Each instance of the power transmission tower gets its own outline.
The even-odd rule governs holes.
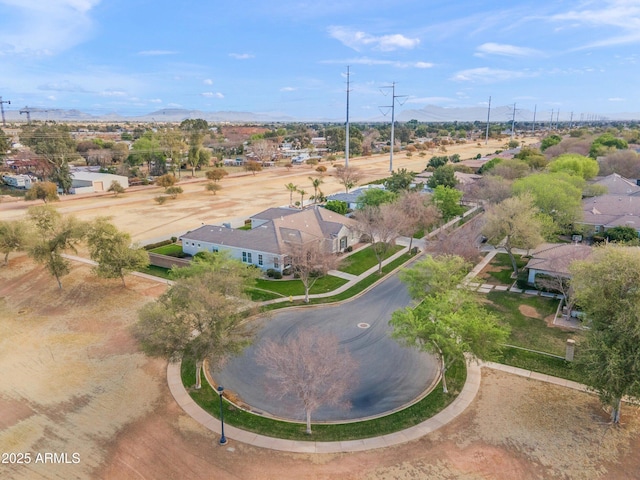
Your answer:
[[[347,95],[346,102],[346,131],[345,136],[346,134],[345,141],[345,168],[349,168],[349,151],[350,147],[349,143],[350,139],[349,124],[349,104],[350,82],[350,75],[349,66],[347,66],[347,71],[346,75],[347,79],[347,87],[346,91]]]
[[[536,133],[535,132],[536,115],[537,109],[537,103],[534,107],[533,119],[532,134]]]
[[[513,140],[515,132],[515,123],[516,107],[516,103],[514,103],[513,106],[512,120],[511,133],[511,139]]]
[[[2,122],[3,126],[6,126],[6,124],[4,108],[3,104],[11,104],[11,102],[9,100],[5,101],[3,101],[1,95],[0,98],[0,109],[2,118]]]
[[[549,131],[553,130],[553,115],[554,111],[552,108],[551,112],[551,116],[549,126]]]
[[[486,136],[485,134],[485,145],[488,144],[489,130],[490,120],[491,100],[491,96],[489,96],[488,108],[487,115]]]
[[[29,126],[31,123],[31,109],[27,106],[25,106],[24,109],[20,110],[19,112],[22,116],[22,114],[26,114],[27,116],[27,121]]]
[[[389,171],[393,173],[393,155],[395,140],[395,135],[394,131],[395,123],[395,107],[396,99],[401,98],[406,98],[406,95],[401,96],[395,95],[395,82],[392,82],[392,85],[383,87],[380,88],[385,89],[391,89],[392,95],[392,99],[391,106],[384,106],[380,108],[391,108],[392,117],[391,120],[391,137],[390,160],[390,164]],[[386,95],[384,90],[381,91]],[[400,103],[401,106],[404,103]]]

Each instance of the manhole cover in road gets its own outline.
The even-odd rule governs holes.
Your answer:
[[[370,328],[370,325],[367,323],[359,323],[357,324],[358,328],[365,329]]]

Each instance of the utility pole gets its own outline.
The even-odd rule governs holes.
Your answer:
[[[559,129],[559,111],[558,109],[556,116],[556,129]]]
[[[553,115],[554,111],[552,108],[551,112],[551,116],[549,126],[549,130],[550,132],[553,128]]]
[[[27,106],[25,106],[24,109],[20,110],[19,113],[21,114],[25,113],[27,116],[27,121],[29,126],[31,123],[31,109]]]
[[[490,119],[491,101],[491,96],[489,96],[488,108],[487,115],[486,136],[485,134],[485,145],[488,144],[489,130]]]
[[[534,107],[533,122],[532,130],[532,134],[536,133],[535,132],[536,113],[537,111],[537,103]]]
[[[391,89],[392,95],[392,99],[391,106],[386,106],[381,108],[391,108],[392,117],[391,120],[391,137],[390,160],[390,164],[389,171],[393,173],[393,155],[395,140],[395,135],[394,131],[395,123],[395,103],[397,98],[404,98],[408,96],[399,96],[395,95],[395,82],[392,82],[392,86],[381,87],[384,89]]]
[[[2,123],[6,128],[6,124],[4,108],[3,104],[11,104],[11,102],[9,100],[5,101],[3,101],[1,95],[0,98],[0,108],[2,119]]]
[[[573,113],[572,111],[570,115],[569,129],[570,131],[572,127],[573,117]]]
[[[511,135],[511,139],[513,140],[515,132],[515,123],[516,107],[516,103],[514,103],[513,108],[512,120]]]
[[[346,116],[345,151],[345,168],[349,168],[349,147],[350,149],[349,142],[350,138],[349,125],[349,104],[350,82],[350,75],[349,66],[347,66],[347,75],[346,73],[347,81],[347,87],[346,94],[347,92],[346,105]]]

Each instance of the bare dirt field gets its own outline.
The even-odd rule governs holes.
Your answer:
[[[63,278],[64,288],[61,292],[52,278],[25,256],[13,256],[8,267],[0,267],[0,452],[31,452],[31,464],[0,464],[0,479],[186,479],[338,479],[583,479],[636,479],[640,477],[640,410],[627,405],[623,410],[623,426],[615,429],[607,425],[607,416],[594,396],[485,369],[479,394],[469,409],[450,424],[420,440],[394,447],[369,452],[328,455],[287,454],[258,448],[232,441],[225,447],[217,446],[217,437],[182,412],[170,396],[165,377],[165,362],[142,356],[127,329],[135,321],[137,309],[163,291],[164,285],[132,276],[124,289],[119,282],[96,279],[85,265],[75,264],[71,275]],[[67,453],[69,462],[78,454],[79,464],[35,463],[37,453]]]
[[[60,292],[53,278],[23,255],[11,255],[9,265],[0,268],[0,454],[30,453],[30,463],[15,464],[19,457],[3,456],[0,460],[0,479],[209,479],[222,478],[243,480],[296,479],[429,479],[442,480],[581,479],[628,480],[640,478],[640,409],[625,405],[621,428],[611,428],[595,396],[484,369],[479,396],[458,419],[418,441],[370,452],[327,455],[288,454],[261,449],[231,441],[227,447],[218,447],[217,437],[184,414],[174,402],[166,384],[166,362],[147,358],[140,352],[129,331],[138,309],[164,291],[165,285],[137,277],[127,278],[127,289],[120,282],[97,279],[84,264],[74,264],[71,274],[63,278],[64,289]],[[306,165],[287,171],[283,168],[222,180],[223,189],[216,197],[204,192],[203,183],[184,184],[184,197],[159,207],[153,200],[160,190],[156,188],[143,189],[115,198],[109,196],[69,199],[56,204],[61,211],[86,219],[110,214],[116,224],[142,242],[195,228],[203,222],[240,220],[262,208],[289,203],[289,195],[283,184],[292,182],[310,191],[308,177],[316,173]],[[376,159],[357,159],[352,163],[367,170],[367,180],[387,175],[388,156]],[[26,202],[0,202],[0,220],[25,216]],[[394,166],[417,170],[423,168],[429,156],[422,159],[395,156]],[[342,189],[332,177],[327,179],[322,191],[329,194]],[[467,145],[462,159],[482,152],[480,147]],[[490,145],[484,148],[491,152],[500,146]]]
[[[151,242],[182,234],[205,224],[231,222],[233,226],[240,226],[249,216],[267,208],[289,204],[290,195],[284,184],[292,183],[306,191],[306,202],[314,192],[309,177],[319,177],[314,166],[298,165],[288,170],[284,167],[267,168],[255,175],[244,172],[229,175],[220,182],[222,189],[215,195],[205,191],[206,180],[200,179],[187,179],[184,174],[179,184],[185,192],[175,200],[169,200],[161,207],[153,199],[164,191],[159,187],[137,187],[129,189],[127,193],[116,198],[112,195],[71,195],[54,204],[61,213],[72,214],[83,220],[89,220],[99,216],[111,216],[117,227],[131,234],[134,241]],[[389,176],[389,154],[350,158],[349,165],[360,168],[364,175],[360,184]],[[457,153],[464,159],[472,158],[477,154],[488,154],[504,147],[505,141],[492,140],[486,146],[483,141],[480,146],[474,143],[449,146],[446,155]],[[433,150],[420,157],[416,154],[410,157],[398,152],[394,154],[394,169],[404,168],[418,172],[423,170],[431,156],[444,154]],[[28,206],[39,202],[10,201],[6,199],[0,203],[0,220],[25,217]],[[341,192],[344,188],[333,175],[334,169],[325,161],[328,170],[323,177],[323,184],[319,187],[325,195]],[[520,139],[530,145],[536,139]],[[293,195],[293,201],[300,201],[300,194]]]

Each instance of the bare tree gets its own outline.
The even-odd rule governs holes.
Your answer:
[[[560,274],[554,273],[552,274],[536,275],[535,281],[536,285],[550,291],[560,293],[564,298],[564,303],[566,307],[567,316],[570,316],[575,304],[575,297],[570,277]]]
[[[309,303],[309,292],[319,277],[326,275],[329,270],[333,270],[337,268],[340,262],[339,257],[324,246],[322,241],[315,240],[304,243],[300,242],[289,242],[287,252],[293,271],[303,284],[305,291],[305,303]]]
[[[479,215],[464,223],[461,227],[449,232],[442,232],[438,234],[434,242],[431,243],[427,249],[435,255],[456,255],[474,263],[478,261],[481,254],[479,247],[482,241],[482,229],[484,225],[484,220],[483,216]]]
[[[268,161],[272,161],[277,151],[277,145],[273,141],[265,140],[259,140],[251,144],[251,150],[257,159],[261,164]]]
[[[406,192],[399,197],[396,203],[399,212],[402,216],[401,226],[402,225],[401,232],[410,238],[409,251],[411,251],[413,238],[416,233],[421,230],[430,228],[440,220],[441,216],[439,210],[433,205],[428,202],[429,197],[419,192]]]
[[[371,243],[371,247],[378,261],[378,274],[382,274],[382,263],[391,247],[395,245],[395,241],[404,226],[395,206],[391,204],[384,204],[380,206],[367,206],[356,211],[353,218],[358,222],[358,228],[361,234]]]
[[[269,393],[282,399],[293,397],[304,409],[306,420],[306,433],[311,435],[311,414],[321,406],[337,405],[346,408],[350,407],[350,402],[345,399],[347,393],[353,386],[358,367],[349,352],[341,349],[338,338],[313,330],[299,331],[296,336],[281,343],[270,340],[259,346],[256,355],[257,363],[267,368],[266,376],[269,381],[265,386]]]
[[[342,165],[336,165],[336,173],[335,175],[338,180],[345,188],[346,193],[355,186],[359,183],[363,176],[361,171],[354,167],[346,167]]]

